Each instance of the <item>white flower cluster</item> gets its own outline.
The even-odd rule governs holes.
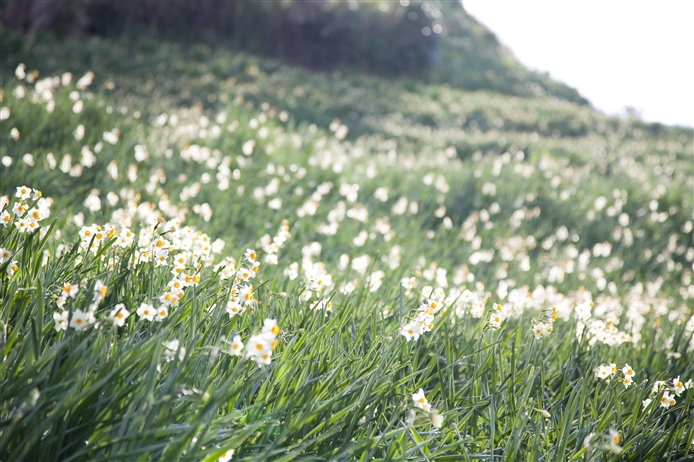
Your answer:
[[[498,329],[501,327],[501,323],[506,319],[507,315],[507,310],[505,310],[503,305],[494,303],[492,312],[488,321],[488,326],[494,329]]]
[[[423,287],[421,302],[417,310],[416,318],[402,326],[399,333],[404,336],[408,342],[411,340],[418,340],[421,335],[432,330],[434,326],[435,315],[443,310],[446,297],[444,290],[440,287],[435,289],[430,286]]]
[[[615,454],[621,453],[622,447],[618,444],[621,442],[621,438],[618,432],[613,429],[609,429],[609,435],[590,433],[584,440],[583,445],[588,451],[588,458],[594,449],[605,449],[610,451]]]
[[[260,240],[261,248],[266,254],[264,260],[265,263],[272,265],[278,265],[278,255],[279,251],[290,237],[289,226],[288,220],[284,219],[276,235],[272,238],[266,234]]]
[[[660,406],[666,409],[676,404],[675,397],[680,397],[685,390],[690,389],[694,386],[694,382],[690,379],[684,384],[681,380],[679,376],[669,381],[656,381],[653,386],[651,392],[651,397],[643,401],[643,409],[647,409],[652,401],[652,397],[656,395],[662,391],[662,395],[660,399]]]
[[[81,288],[87,288],[89,281],[85,279],[78,284],[76,283],[66,282],[62,287],[59,294],[56,299],[56,304],[62,311],[53,313],[56,331],[67,330],[68,325],[78,331],[86,328],[96,323],[96,312],[101,302],[107,294],[108,290],[107,286],[100,280],[96,280],[93,289],[91,302],[86,311],[75,309],[71,317],[69,311],[64,307],[69,299],[76,299],[79,294]],[[122,326],[130,313],[126,310],[124,305],[118,304],[108,317],[116,325]]]
[[[15,197],[18,199],[12,204],[11,212],[7,210],[10,203],[9,197],[3,196],[0,200],[0,225],[7,227],[13,224],[16,226],[20,233],[32,232],[40,228],[40,222],[50,216],[50,207],[53,201],[51,198],[43,198],[41,191],[24,186],[16,187]]]
[[[547,317],[546,322],[538,322],[533,319],[532,326],[532,330],[534,335],[536,339],[540,339],[549,336],[553,331],[554,322],[555,322],[558,316],[558,311],[557,307],[552,307],[551,314]]]
[[[415,408],[418,408],[429,414],[432,425],[437,429],[442,426],[444,418],[438,410],[432,408],[425,395],[422,388],[420,388],[417,393],[412,394],[412,397]],[[412,409],[408,418],[410,427],[413,424],[415,415]]]
[[[304,302],[310,302],[309,307],[313,310],[321,310],[330,311],[332,307],[330,300],[330,291],[334,284],[332,275],[328,273],[323,262],[314,262],[313,257],[319,256],[322,249],[321,245],[317,241],[307,245],[302,248],[302,256],[301,269],[303,270],[305,287],[300,296],[300,300]],[[284,271],[284,275],[293,280],[299,276],[299,263],[293,262]]]
[[[12,205],[11,212],[8,210],[11,202],[10,198],[6,196],[0,197],[0,225],[6,228],[14,224],[20,233],[25,233],[35,231],[41,227],[40,222],[50,216],[50,207],[53,201],[51,198],[44,198],[39,190],[34,189],[24,186],[16,188],[15,196],[17,199]],[[10,261],[14,254],[12,250],[4,248],[0,248],[0,269],[6,265],[8,277],[13,277],[19,269],[17,260]]]
[[[260,265],[257,254],[254,250],[247,249],[245,256],[249,267],[242,267],[237,270],[237,263],[235,259],[231,257],[227,257],[219,264],[215,266],[215,272],[220,270],[220,280],[240,279],[246,281],[254,276],[248,272],[257,273]],[[288,221],[283,220],[277,234],[274,238],[266,234],[259,240],[263,250],[266,254],[264,259],[265,263],[273,265],[278,264],[278,255],[279,251],[290,237]]]
[[[172,361],[176,358],[176,354],[178,351],[178,357],[179,361],[183,361],[186,355],[186,348],[181,346],[179,339],[175,339],[162,344],[165,348],[165,358],[168,363]]]
[[[608,380],[614,377],[618,370],[616,364],[612,363],[608,365],[602,365],[598,366],[595,370],[595,377],[601,379]],[[633,384],[633,378],[635,375],[635,373],[629,364],[625,364],[625,365],[621,370],[623,377],[618,380],[627,388]]]
[[[240,336],[236,335],[230,343],[230,350],[227,352],[233,356],[243,356],[248,359],[252,359],[260,367],[271,364],[273,351],[278,345],[277,337],[280,332],[280,327],[275,319],[265,319],[262,328],[261,333],[251,336],[245,345],[242,341]]]
[[[467,312],[474,318],[480,318],[484,316],[486,301],[491,294],[484,291],[484,285],[479,281],[475,290],[473,291],[465,287],[461,288],[455,287],[450,290],[446,304],[451,304],[455,310],[456,316],[461,320]]]
[[[225,309],[230,318],[238,315],[242,315],[248,309],[256,306],[257,301],[254,295],[254,289],[250,280],[254,278],[259,270],[260,264],[257,260],[257,253],[252,249],[247,249],[243,256],[247,264],[238,268],[232,277],[225,277],[222,279],[232,279],[230,291],[230,296],[227,302]],[[228,261],[223,271],[227,270],[232,263]]]
[[[577,320],[576,327],[576,336],[579,338],[583,337],[587,339],[590,346],[592,346],[599,342],[611,346],[618,346],[626,342],[630,342],[633,338],[627,333],[619,330],[616,326],[619,319],[618,312],[614,312],[615,306],[608,307],[604,302],[596,306],[589,292],[583,292],[579,295],[582,300],[575,307],[575,316]],[[602,314],[605,320],[596,318],[593,311]]]
[[[122,194],[127,201],[126,207],[114,211],[111,223],[102,226],[94,224],[88,226],[80,225],[80,251],[97,255],[102,246],[113,238],[113,248],[105,252],[100,258],[112,269],[122,262],[131,268],[144,264],[148,264],[169,269],[172,276],[163,292],[153,300],[144,300],[135,310],[139,319],[161,322],[169,316],[169,311],[180,303],[187,287],[196,286],[201,282],[201,269],[211,266],[215,259],[214,254],[221,252],[225,243],[219,239],[213,242],[208,235],[189,226],[182,226],[181,220],[175,217],[167,221],[160,217],[162,213],[151,203],[137,204],[138,195],[124,190]],[[54,313],[56,331],[66,330],[68,326],[80,331],[91,325],[98,327],[96,315],[99,305],[106,295],[107,287],[101,280],[95,280],[91,301],[86,312],[76,308],[72,313],[66,307],[66,302],[77,297],[81,289],[86,289],[90,282],[86,279],[77,284],[69,281],[64,284],[56,298],[56,304],[62,311]],[[114,326],[122,327],[131,313],[123,303],[118,303],[111,309],[106,317]],[[247,280],[256,274],[258,265],[248,268]],[[143,227],[137,233],[130,228],[141,222]],[[84,219],[81,214],[72,219],[78,224]],[[66,249],[62,244],[58,249],[58,256]],[[252,299],[252,288],[244,290],[244,294],[250,293]],[[172,208],[168,208],[169,215],[176,211]],[[161,201],[160,205],[166,205],[166,201]],[[129,259],[125,262],[121,261],[124,257]],[[82,261],[78,256],[77,263]]]
[[[328,292],[333,286],[333,278],[327,271],[323,262],[313,262],[309,259],[305,258],[302,262],[302,268],[304,272],[304,276],[306,285],[306,289],[302,293],[302,299],[308,301],[314,294],[318,297],[325,298],[329,296]]]

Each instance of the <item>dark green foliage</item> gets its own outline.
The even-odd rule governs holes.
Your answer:
[[[494,34],[474,19],[457,3],[413,1],[406,7],[388,1],[386,12],[380,11],[377,3],[302,1],[266,2],[237,1],[217,2],[144,0],[140,2],[96,0],[87,3],[11,1],[4,8],[4,22],[17,31],[32,34],[48,30],[59,37],[80,36],[121,37],[147,36],[184,43],[199,43],[215,48],[220,44],[277,58],[316,70],[340,69],[370,73],[390,77],[407,77],[433,83],[446,83],[456,88],[471,90],[487,89],[505,94],[526,96],[544,94],[583,104],[588,103],[575,90],[551,80],[548,76],[529,71],[516,61],[510,52],[499,44]],[[442,28],[440,35],[431,31],[435,25]],[[46,11],[42,14],[36,13],[38,3]],[[426,27],[430,35],[421,33]]]

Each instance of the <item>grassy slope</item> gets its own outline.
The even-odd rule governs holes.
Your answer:
[[[110,93],[124,106],[137,107],[143,115],[141,120],[152,120],[161,113],[183,107],[194,107],[210,116],[242,101],[252,111],[265,102],[278,112],[284,110],[291,112],[293,124],[312,123],[324,128],[337,118],[350,127],[349,143],[380,155],[392,150],[405,156],[439,156],[447,147],[456,147],[457,158],[475,164],[480,158],[489,163],[502,153],[522,150],[535,167],[544,156],[575,170],[578,184],[572,193],[599,186],[605,196],[610,196],[614,188],[624,189],[631,198],[644,197],[627,212],[633,217],[638,209],[648,210],[648,202],[660,183],[665,187],[662,210],[684,205],[685,210],[672,217],[674,230],[688,219],[691,206],[688,196],[693,186],[694,168],[692,157],[694,143],[691,130],[608,117],[590,108],[551,97],[511,97],[482,91],[470,92],[405,80],[386,80],[359,74],[317,73],[221,48],[214,50],[202,45],[187,47],[166,43],[156,46],[151,42],[115,42],[93,40],[84,44],[62,47],[44,44],[33,52],[44,58],[35,62],[37,68],[58,72],[71,69],[76,73],[99,68],[94,86],[101,87],[108,81],[116,82],[116,89]],[[563,223],[571,229],[584,229],[583,216],[592,204],[570,204],[576,208],[575,219]],[[463,201],[456,201],[459,212],[450,218],[459,226],[471,210]],[[529,177],[540,192],[550,176],[537,170]],[[213,141],[225,153],[234,149],[238,140]],[[467,167],[467,177],[451,180],[468,185],[474,169]],[[602,240],[587,229],[581,235],[589,234],[588,246]],[[505,204],[509,210],[517,195],[510,190]],[[80,144],[71,139],[71,131],[65,127],[64,136],[75,148]],[[98,128],[93,135],[92,144],[98,141]],[[562,220],[557,218],[552,227],[559,227]],[[547,197],[549,207],[556,198]]]
[[[565,455],[581,456],[581,443],[588,432],[617,428],[623,436],[625,460],[660,460],[666,455],[688,457],[694,430],[690,393],[668,411],[640,411],[653,380],[692,375],[691,366],[671,354],[688,355],[681,320],[691,316],[691,301],[680,296],[691,277],[691,227],[693,200],[692,130],[609,118],[590,108],[547,96],[515,97],[344,73],[317,74],[222,48],[92,40],[60,47],[44,43],[26,52],[28,65],[50,72],[95,70],[97,77],[82,113],[74,115],[68,89],[58,92],[55,113],[9,96],[15,85],[8,57],[1,77],[12,116],[0,127],[0,137],[6,141],[13,126],[22,134],[17,142],[3,141],[0,152],[16,161],[0,178],[4,194],[23,183],[54,197],[53,215],[66,241],[72,243],[77,229],[69,222],[92,187],[117,192],[126,185],[156,203],[164,192],[181,208],[209,202],[214,212],[209,224],[191,212],[186,221],[227,242],[225,255],[237,255],[288,216],[294,235],[281,254],[279,269],[263,266],[259,309],[231,321],[221,309],[205,314],[204,308],[225,302],[226,292],[206,269],[204,283],[161,326],[132,321],[124,331],[53,334],[51,297],[29,296],[82,276],[106,279],[111,291],[105,307],[121,301],[134,308],[166,279],[166,273],[145,268],[108,271],[101,260],[72,269],[71,255],[41,270],[39,253],[26,253],[22,274],[2,286],[3,322],[10,327],[2,371],[5,456],[32,457],[39,446],[46,460],[110,457],[200,460],[219,456],[214,447],[239,449],[236,457],[259,460],[392,459],[456,460],[497,454],[508,460],[565,459]],[[565,265],[572,244],[580,252],[606,241],[613,245],[610,257],[591,257],[587,268],[552,284],[565,295],[583,286],[597,298],[598,267],[624,298],[636,285],[656,281],[671,316],[648,313],[641,346],[593,347],[573,341],[574,321],[558,323],[554,336],[537,343],[529,332],[529,321],[541,315],[536,309],[507,322],[500,331],[486,330],[484,320],[441,321],[436,330],[416,343],[405,343],[396,330],[417,304],[401,296],[397,281],[434,261],[449,270],[449,281],[463,263],[495,294],[500,279],[520,285],[547,284],[551,267]],[[282,269],[301,258],[300,247],[317,239],[324,245],[320,258],[339,283],[354,277],[335,268],[340,253],[386,255],[396,243],[403,248],[400,268],[374,263],[386,272],[383,288],[373,294],[363,288],[349,296],[335,293],[333,315],[312,312],[297,298],[302,284],[282,277]],[[257,332],[263,317],[277,316],[285,332],[274,365],[261,369],[227,356],[211,362],[210,354],[229,334]],[[181,190],[215,169],[179,158],[191,143],[218,149],[242,175],[223,193],[212,180],[195,198],[179,202]],[[46,167],[45,153],[77,155],[83,145],[94,147],[114,127],[120,128],[120,141],[97,154],[98,162],[77,179]],[[342,182],[359,182],[359,200],[370,212],[366,225],[346,218],[334,237],[315,231],[343,198],[337,193]],[[420,386],[445,414],[445,426],[435,434],[421,413],[411,429],[402,424],[414,393]],[[626,391],[617,382],[606,385],[593,377],[592,368],[603,362],[629,363],[638,371],[637,386]],[[482,249],[494,249],[498,256],[488,264],[471,264],[472,244],[461,237],[461,224],[475,222]],[[297,218],[296,211],[320,182],[333,181],[336,187],[322,199],[316,217]],[[163,341],[178,337],[190,352],[186,361],[164,364],[163,374],[156,373]],[[388,243],[377,233],[358,249],[351,240],[362,230],[375,232],[374,218],[387,216],[396,235]],[[251,193],[280,177],[281,211],[270,210]],[[124,178],[136,144],[146,144],[151,154],[132,185]],[[201,115],[212,124],[222,110],[228,115],[219,138],[203,137]],[[394,215],[390,210],[400,196],[419,202],[418,214]],[[145,192],[150,173],[160,167],[168,180],[155,194]],[[336,140],[326,126],[336,117],[351,128],[346,141]],[[269,136],[263,140],[248,122],[264,113]],[[429,171],[446,179],[450,191],[421,182]],[[249,138],[258,141],[254,155],[240,163],[240,149]],[[575,245],[556,238],[561,225],[581,238]],[[178,127],[154,123],[161,113],[179,115]],[[18,235],[1,231],[1,247],[19,246]],[[113,208],[105,207],[86,222],[106,223]],[[118,163],[121,178],[113,180],[104,171],[112,159]],[[30,169],[19,160],[25,152],[33,153],[38,165]],[[386,204],[373,198],[376,187],[390,188]],[[305,179],[289,173],[291,163],[307,166]],[[616,229],[634,234],[632,245],[614,237]],[[487,230],[479,217],[499,204]],[[80,143],[71,134],[80,122],[88,129]],[[27,406],[35,387],[41,388],[40,406]],[[657,212],[669,214],[663,223],[648,208],[655,199]],[[512,259],[502,262],[498,252],[511,247]],[[292,115],[287,125],[277,119],[283,109]],[[75,371],[90,371],[78,382],[69,379]],[[288,177],[268,169],[269,164],[286,168]],[[598,195],[607,198],[607,206],[595,211]],[[548,409],[553,416],[546,422],[535,410]],[[526,218],[510,224],[515,211],[523,210]],[[525,254],[531,259],[529,272],[519,266]],[[485,183],[495,183],[496,194],[483,193]],[[629,225],[617,224],[622,211],[630,217]],[[24,419],[8,418],[24,405]],[[382,319],[382,308],[390,308],[396,315]],[[232,132],[224,127],[235,119],[240,125]],[[459,159],[443,154],[452,145]],[[106,81],[116,82],[113,93],[104,88]],[[539,244],[550,239],[556,242],[546,250]],[[444,227],[444,215],[451,219],[452,229]]]

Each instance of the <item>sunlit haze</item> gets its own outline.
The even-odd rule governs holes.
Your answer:
[[[694,126],[694,30],[692,23],[694,16],[694,2],[669,0],[654,2],[640,0],[578,1],[529,0],[522,2],[515,0],[463,0],[465,9],[494,32],[502,43],[511,49],[521,62],[532,69],[549,72],[550,76],[575,88],[597,108],[609,114],[623,115],[627,106],[634,108],[645,121]]]

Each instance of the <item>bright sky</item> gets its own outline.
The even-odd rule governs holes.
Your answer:
[[[519,60],[529,68],[549,72],[550,76],[575,88],[597,108],[611,115],[623,115],[625,106],[634,107],[645,121],[694,127],[694,1],[686,0],[523,0],[462,0],[467,11],[494,32],[502,43],[511,49]]]

